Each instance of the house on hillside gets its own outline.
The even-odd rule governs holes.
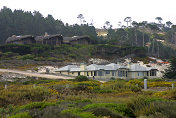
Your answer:
[[[79,44],[90,44],[91,43],[90,40],[89,36],[76,36],[72,37],[64,37],[63,39],[63,43],[66,44],[72,44],[70,45]]]
[[[39,36],[35,37],[36,43],[39,44],[53,45],[61,45],[63,43],[63,39],[62,35],[58,34],[50,35],[49,36],[46,32],[44,36]]]
[[[7,44],[31,44],[35,43],[35,41],[34,36],[30,35],[18,36],[12,35],[14,36],[8,37],[8,39],[6,41]]]
[[[127,66],[123,66],[119,64],[111,63],[112,64],[104,65],[99,65],[93,64],[89,65],[81,64],[80,66],[74,65],[68,65],[61,68],[56,71],[58,73],[62,75],[75,76],[83,75],[89,77],[89,78],[102,79],[102,80],[109,79],[113,77],[114,78],[130,79],[139,78],[145,78],[143,77],[152,78],[156,78],[157,76],[156,71],[157,73],[157,69],[149,67],[143,67],[139,65],[135,64],[128,64]]]
[[[96,29],[96,32],[98,36],[102,36],[105,37],[109,34],[108,33],[107,29]]]

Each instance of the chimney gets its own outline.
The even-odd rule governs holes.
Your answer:
[[[80,69],[81,71],[85,71],[86,69],[86,64],[82,63],[80,65]]]
[[[46,31],[44,37],[49,36],[47,32]]]
[[[128,68],[131,68],[131,64],[130,61],[127,65]]]

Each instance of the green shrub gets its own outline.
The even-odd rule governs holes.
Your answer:
[[[78,76],[74,79],[79,82],[85,81],[89,81],[89,79],[85,76],[81,75],[79,76]]]
[[[41,110],[47,107],[47,106],[51,106],[55,105],[55,103],[45,102],[32,102],[32,103],[25,105],[17,107],[14,111],[15,112],[19,112],[20,111],[32,109],[37,108]]]
[[[128,108],[133,112],[133,115],[134,113],[136,117],[138,117],[142,115],[143,116],[147,115],[152,114],[155,112],[155,108],[153,102],[159,101],[163,101],[163,99],[157,98],[153,98],[145,96],[136,96],[138,97],[131,98],[130,102],[127,103]]]
[[[106,108],[96,108],[92,110],[92,111],[94,115],[99,117],[100,116],[106,116],[112,118],[125,118],[123,116],[110,110]]]
[[[34,59],[34,55],[28,54],[21,56],[21,59],[25,60],[30,59],[32,59],[30,60]]]
[[[170,99],[176,100],[176,89],[172,89],[174,90],[169,91],[169,93],[168,93],[170,97]]]
[[[113,77],[111,77],[110,80],[115,80],[115,78]]]
[[[107,82],[105,86],[102,87],[103,90],[107,90],[118,91],[122,92],[123,91],[129,90],[129,86],[125,84],[127,83],[126,82],[122,80],[116,80],[118,81],[113,81]]]
[[[79,109],[74,108],[72,109],[63,110],[61,113],[64,115],[70,113],[71,113],[82,118],[97,118],[95,115],[90,112],[86,112],[82,111]]]
[[[131,86],[131,91],[136,92],[140,92],[141,90],[141,88],[137,86]]]
[[[156,101],[158,102],[154,102],[153,105],[155,109],[155,113],[159,113],[162,114],[162,115],[167,117],[168,118],[174,118],[176,115],[176,102],[164,101]]]
[[[32,118],[29,114],[28,112],[24,112],[22,113],[18,113],[7,118]]]
[[[133,80],[129,80],[128,84],[131,86],[135,86],[138,85],[139,87],[143,87],[143,79],[139,80],[141,79],[135,79]]]
[[[107,108],[121,114],[125,116],[132,117],[134,116],[132,112],[127,106],[126,104],[121,104],[107,103],[100,103],[96,104],[89,104],[84,107],[83,108],[82,110],[86,111],[90,111],[97,108]]]

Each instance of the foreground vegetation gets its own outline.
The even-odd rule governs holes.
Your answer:
[[[158,79],[148,81],[149,90],[142,90],[143,86],[143,80],[132,80],[128,81],[119,79],[103,83],[93,80],[85,81],[81,81],[79,77],[75,80],[42,80],[44,79],[25,81],[11,82],[5,84],[9,84],[8,85],[7,89],[3,88],[5,83],[1,82],[0,89],[0,111],[1,117],[16,118],[46,118],[50,117],[54,118],[58,117],[65,118],[100,118],[105,116],[109,118],[123,118],[130,117],[134,118],[136,117],[153,118],[157,117],[164,118],[172,118],[176,116],[176,113],[174,109],[176,109],[176,89],[171,89],[171,85],[176,82],[168,82]],[[86,80],[86,78],[83,79]]]

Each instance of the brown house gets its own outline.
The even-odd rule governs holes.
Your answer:
[[[35,41],[34,36],[30,35],[18,36],[13,35],[12,37],[9,37],[6,41],[7,44],[31,44],[35,43]]]
[[[63,41],[63,39],[62,35],[57,34],[53,35],[46,35],[45,33],[45,36],[37,36],[35,39],[37,44],[41,44],[52,45],[61,45]]]
[[[74,45],[75,44],[90,44],[91,43],[90,40],[89,36],[75,36],[73,37],[64,37],[63,39],[63,43],[68,44]]]

